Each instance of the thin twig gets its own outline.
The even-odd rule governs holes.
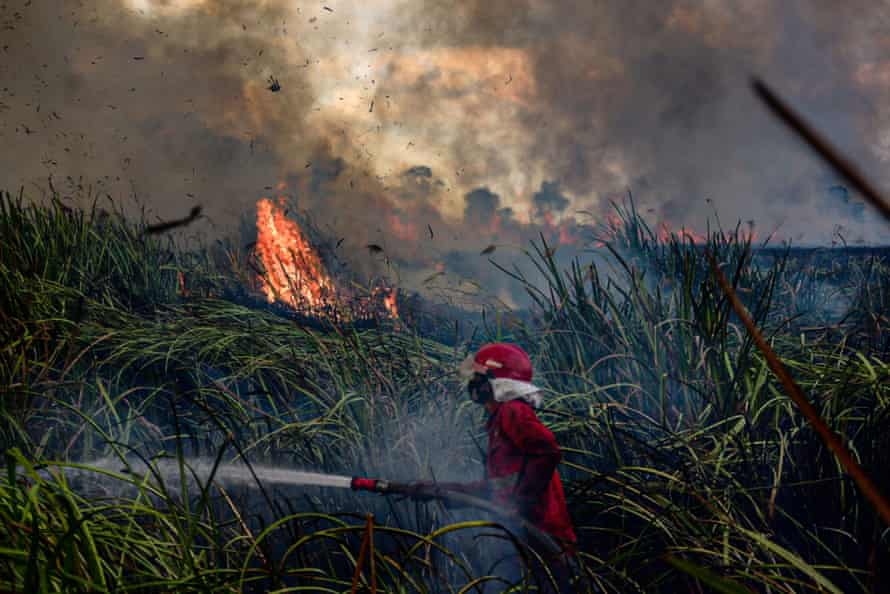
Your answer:
[[[371,576],[371,594],[376,594],[377,590],[375,554],[374,541],[374,515],[368,512],[367,519],[367,532],[370,570]]]
[[[147,235],[161,234],[173,229],[189,225],[196,220],[200,215],[203,208],[199,205],[192,208],[188,216],[180,219],[169,221],[147,226],[144,230],[144,234]]]
[[[723,291],[759,349],[766,359],[770,368],[783,385],[790,398],[795,402],[804,416],[826,445],[835,455],[866,497],[873,505],[886,524],[890,526],[890,504],[854,458],[839,436],[830,429],[790,375],[776,354],[766,341],[720,269],[714,254],[708,251],[708,256],[715,276]]]
[[[358,558],[356,562],[352,585],[351,594],[357,594],[362,568],[368,549],[373,547],[371,540],[373,537],[373,515],[369,513],[367,517],[367,521]],[[372,573],[372,594],[376,594],[376,576],[374,572],[373,558],[371,561]]]
[[[221,485],[217,484],[217,489],[224,499],[234,514],[244,534],[247,538],[251,545],[256,551],[259,558],[264,565],[268,565],[268,561],[263,552],[259,547],[252,533],[242,517],[234,503]]]

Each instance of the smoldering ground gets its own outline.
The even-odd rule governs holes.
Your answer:
[[[742,6],[726,2],[458,2],[316,3],[179,0],[89,0],[61,3],[44,0],[2,0],[2,81],[0,136],[6,147],[0,179],[3,188],[65,182],[91,184],[116,197],[135,195],[159,219],[181,218],[195,202],[205,207],[202,231],[212,236],[227,232],[282,180],[302,207],[344,239],[341,249],[361,269],[380,271],[386,264],[363,249],[370,243],[381,245],[405,282],[418,287],[437,270],[476,278],[504,298],[520,298],[478,253],[492,243],[507,262],[538,232],[566,240],[559,257],[568,257],[589,239],[583,224],[602,221],[611,200],[630,186],[650,222],[701,229],[717,213],[725,225],[752,219],[764,236],[778,226],[778,237],[826,245],[840,232],[848,242],[886,242],[886,231],[870,214],[828,190],[839,181],[759,106],[747,90],[747,75],[758,71],[783,91],[874,176],[887,184],[890,66],[885,6],[857,1],[841,10],[833,2],[762,0]]]

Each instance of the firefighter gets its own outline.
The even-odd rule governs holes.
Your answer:
[[[556,469],[561,457],[561,451],[552,432],[540,422],[534,410],[543,402],[540,390],[532,382],[532,366],[528,354],[517,345],[505,343],[486,344],[461,364],[461,374],[466,381],[469,398],[486,408],[489,416],[486,426],[489,440],[484,480],[472,483],[438,483],[440,487],[488,499],[513,511],[554,540],[564,552],[560,564],[567,569],[576,539],[567,508],[561,480]]]

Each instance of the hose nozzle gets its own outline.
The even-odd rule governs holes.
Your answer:
[[[350,484],[351,490],[362,491],[367,491],[381,493],[386,493],[390,491],[390,485],[389,481],[382,479],[375,479],[359,477],[353,477]]]

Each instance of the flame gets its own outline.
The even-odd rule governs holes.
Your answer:
[[[398,289],[394,288],[387,292],[383,299],[384,306],[389,313],[394,319],[398,319],[399,317],[397,301]]]
[[[381,286],[374,288],[368,296],[356,297],[348,291],[340,290],[296,222],[286,217],[283,196],[276,203],[266,197],[257,201],[257,240],[255,250],[265,271],[257,280],[269,303],[278,301],[298,311],[315,316],[343,321],[375,318],[384,312],[394,319],[399,319],[397,303],[397,289]],[[284,184],[279,184],[278,189],[284,191]]]
[[[404,222],[401,217],[395,214],[391,214],[388,218],[390,228],[396,237],[403,241],[417,241],[419,236],[418,230],[414,224],[410,222]]]
[[[559,240],[560,244],[567,245],[572,245],[578,243],[578,236],[574,232],[572,228],[567,224],[561,224],[559,227]]]
[[[302,233],[297,223],[287,218],[284,212],[283,198],[277,206],[271,199],[263,198],[257,202],[257,237],[256,250],[267,275],[260,277],[261,287],[270,303],[279,300],[297,309],[319,310],[337,303],[336,288],[318,256]]]
[[[707,235],[681,226],[679,231],[675,230],[671,222],[667,221],[661,221],[654,228],[655,240],[660,244],[668,244],[675,238],[680,241],[698,245],[707,244],[709,239]],[[605,247],[606,241],[616,238],[624,231],[625,223],[621,218],[613,214],[609,214],[606,218],[606,224],[603,238],[595,242],[596,247]],[[753,228],[753,222],[749,222],[748,228],[739,228],[737,234],[737,240],[755,242],[758,238],[758,233]]]
[[[706,236],[681,226],[680,232],[675,232],[671,223],[667,221],[664,221],[658,225],[657,237],[660,243],[670,243],[672,236],[676,236],[682,241],[690,242],[694,244],[706,244],[708,240]]]

